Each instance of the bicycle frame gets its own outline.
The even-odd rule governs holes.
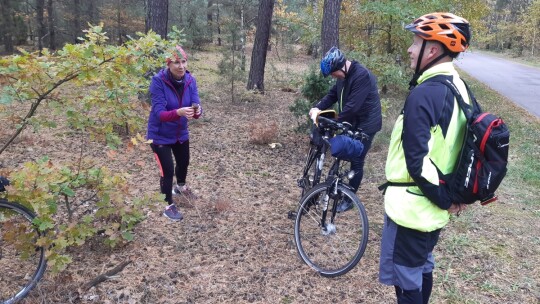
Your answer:
[[[319,183],[322,176],[322,172],[327,152],[330,146],[328,139],[333,136],[333,130],[329,128],[323,128],[324,133],[321,136],[322,143],[318,145],[311,143],[311,147],[308,153],[308,158],[304,167],[302,177],[299,179],[297,181],[298,186],[303,189],[302,194],[304,193],[312,187]],[[309,175],[311,169],[314,161],[316,165],[314,175],[312,181],[306,181]],[[312,154],[313,149],[316,151]],[[309,157],[310,154],[313,157]]]
[[[337,131],[341,131],[354,138],[362,138],[365,134],[361,132],[357,132],[355,133],[350,130],[350,124],[337,122],[321,115],[316,122],[317,128],[320,133],[320,143],[318,144],[311,141],[307,160],[303,169],[303,173],[301,178],[297,180],[297,185],[302,188],[301,197],[311,188],[320,183],[323,168],[326,155],[330,148],[330,144],[329,139],[333,137]],[[345,174],[340,175],[339,171],[341,159],[336,158],[330,168],[325,180],[327,182],[335,177],[339,177],[340,182],[338,183],[344,185],[350,190],[355,191],[346,183],[341,182],[344,176],[348,176],[350,171]],[[313,176],[309,175],[315,161],[315,166]],[[294,212],[289,212],[287,217],[292,218],[294,217]],[[315,132],[311,135],[314,136]]]

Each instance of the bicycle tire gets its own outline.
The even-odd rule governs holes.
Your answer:
[[[330,225],[326,224],[326,230],[321,227],[322,206],[324,205],[324,198],[331,187],[330,183],[322,183],[312,188],[301,200],[296,218],[294,232],[297,251],[301,260],[324,277],[336,277],[347,273],[357,265],[364,253],[367,246],[369,231],[369,226],[367,214],[363,205],[355,194],[345,186],[340,184],[337,190],[338,195],[334,198],[330,197],[328,204],[327,222],[333,225],[333,233]],[[341,213],[337,213],[333,221],[331,221],[332,211],[343,198],[352,200],[354,206],[352,210]]]
[[[322,168],[318,168],[318,160],[321,155],[321,151],[318,147],[314,145],[310,145],[310,148],[307,156],[302,178],[300,179],[298,185],[302,188],[301,195],[302,198],[308,190],[309,191],[311,188],[319,183],[322,175]]]
[[[35,287],[44,274],[46,267],[45,249],[35,244],[40,235],[39,230],[32,222],[36,215],[27,208],[17,203],[0,200],[0,270],[0,303],[7,304],[11,304],[16,303],[26,297],[31,290]]]

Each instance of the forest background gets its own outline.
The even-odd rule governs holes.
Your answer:
[[[174,303],[181,302],[335,302],[391,303],[392,293],[376,283],[377,242],[382,222],[381,197],[375,186],[384,180],[383,170],[389,133],[402,104],[410,74],[406,50],[412,38],[402,30],[414,18],[432,11],[449,11],[469,19],[473,29],[472,51],[494,51],[504,57],[536,64],[540,55],[540,0],[434,0],[336,1],[288,0],[96,0],[0,0],[0,173],[14,181],[7,196],[36,210],[49,261],[47,276],[28,301],[57,303],[78,302]],[[322,54],[332,45],[339,45],[349,57],[359,60],[378,76],[386,125],[372,148],[366,180],[359,194],[369,211],[371,228],[369,249],[356,270],[334,282],[318,277],[297,259],[291,245],[291,222],[286,219],[287,210],[294,208],[298,193],[295,184],[306,148],[307,111],[332,83],[318,74],[317,65]],[[539,121],[492,91],[470,79],[483,105],[507,119],[513,131],[510,172],[499,194],[501,208],[474,208],[451,224],[441,244],[440,275],[436,278],[435,303],[539,303],[540,276],[533,262],[540,257],[539,216],[540,194]],[[207,115],[192,126],[197,166],[191,171],[198,194],[203,198],[198,202],[181,202],[188,218],[177,227],[158,217],[161,206],[155,166],[144,140],[148,103],[145,93],[153,70],[162,66],[166,50],[175,44],[182,44],[190,55],[190,68],[197,78]],[[126,261],[132,264],[123,270],[119,278],[91,288],[84,288],[89,278]],[[175,270],[161,269],[171,255],[175,256]],[[332,290],[325,288],[329,281],[340,285]],[[169,235],[171,228],[179,234]]]

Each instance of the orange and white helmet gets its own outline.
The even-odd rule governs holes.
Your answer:
[[[405,29],[410,31],[429,41],[437,41],[441,43],[451,52],[456,53],[463,52],[468,48],[471,37],[469,22],[465,19],[450,13],[430,13],[417,18],[414,22],[406,26]]]

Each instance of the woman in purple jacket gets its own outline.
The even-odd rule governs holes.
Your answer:
[[[152,106],[148,122],[147,139],[152,141],[151,146],[160,170],[160,187],[161,193],[165,194],[165,200],[168,205],[163,214],[173,221],[180,221],[183,217],[172,200],[172,194],[183,195],[189,198],[196,198],[186,184],[186,179],[190,157],[188,121],[193,118],[198,119],[202,114],[196,81],[187,68],[187,54],[180,46],[176,46],[171,55],[166,61],[167,67],[158,72],[152,79],[149,91],[151,95]],[[173,178],[175,174],[177,184],[173,187]],[[176,162],[176,167],[173,161],[173,155]]]

